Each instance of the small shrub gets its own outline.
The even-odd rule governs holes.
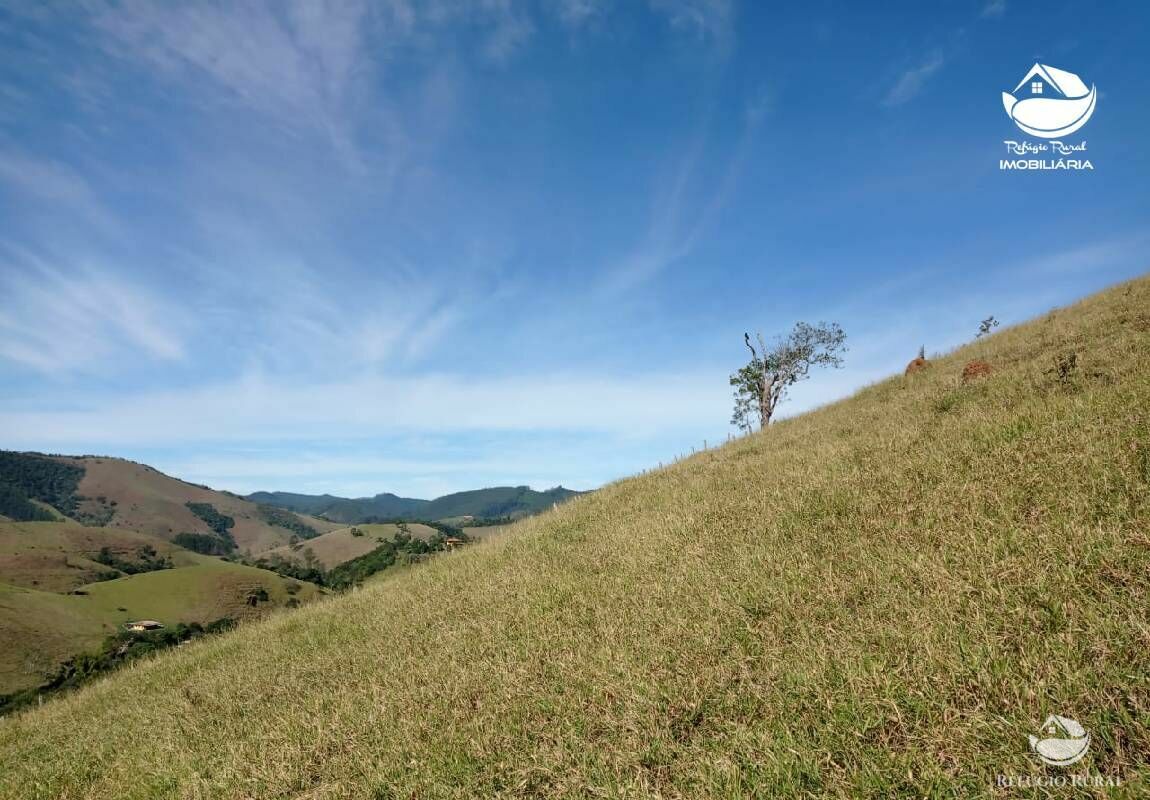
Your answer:
[[[1075,387],[1077,383],[1078,367],[1078,357],[1076,352],[1057,354],[1054,358],[1054,366],[1044,373],[1052,378],[1062,389],[1070,389]]]
[[[961,397],[960,393],[956,391],[951,391],[936,399],[933,405],[934,410],[938,413],[947,413],[957,408],[961,403]]]

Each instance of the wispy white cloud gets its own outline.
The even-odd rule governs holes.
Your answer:
[[[887,93],[883,101],[884,105],[890,107],[898,106],[906,103],[918,96],[930,80],[945,65],[945,59],[941,50],[934,50],[921,64],[903,72]]]
[[[65,272],[39,258],[10,250],[0,255],[0,330],[0,359],[7,359],[56,377],[69,371],[102,372],[109,360],[147,358],[164,361],[177,361],[185,357],[185,348],[179,330],[183,315],[157,296],[110,271],[85,268]]]
[[[608,268],[603,290],[607,295],[620,294],[643,283],[692,253],[700,241],[713,227],[735,192],[756,133],[770,109],[769,95],[761,91],[745,108],[742,133],[716,183],[710,186],[701,203],[690,203],[700,179],[699,163],[704,157],[707,142],[705,136],[699,135],[671,171],[672,179],[668,185],[655,192],[648,224],[643,236],[634,249]]]
[[[562,23],[572,28],[578,28],[590,23],[604,15],[607,9],[607,0],[550,0],[552,7]]]
[[[368,6],[361,0],[319,3],[297,0],[283,4],[249,3],[226,4],[138,2],[97,6],[96,24],[107,37],[108,54],[140,62],[171,77],[184,79],[185,88],[211,86],[216,90],[200,95],[205,103],[236,104],[271,116],[284,126],[321,133],[339,150],[350,150],[354,133],[349,118],[357,98],[356,86],[369,78],[370,55],[364,41]],[[374,10],[396,29],[409,25],[403,4],[385,3]]]
[[[989,0],[983,8],[981,13],[981,17],[986,18],[995,18],[1003,16],[1005,13],[1007,5],[1006,0]]]
[[[485,0],[481,7],[489,16],[491,27],[483,46],[483,55],[493,62],[502,63],[507,61],[514,55],[531,39],[535,32],[535,26],[526,10],[510,0]]]
[[[665,15],[672,26],[704,40],[710,40],[725,46],[729,44],[733,31],[735,11],[733,0],[650,0],[650,6],[655,12]]]
[[[408,451],[413,447],[424,454],[419,457],[398,457],[373,454],[351,448],[304,444],[294,446],[289,459],[278,449],[217,452],[209,456],[167,457],[160,455],[150,459],[153,466],[184,479],[244,493],[273,487],[283,490],[365,497],[386,491],[427,498],[486,485],[530,485],[539,490],[561,484],[578,489],[595,488],[603,478],[592,465],[602,468],[606,460],[622,475],[629,471],[622,461],[605,454],[594,441],[565,438],[544,441],[565,453],[562,462],[540,463],[539,455],[540,441],[526,442],[504,441],[498,451],[479,455],[463,446],[446,446],[441,442],[395,440],[388,445],[395,450]]]
[[[1084,242],[1076,246],[1038,255],[1024,261],[1014,268],[1021,274],[1039,276],[1049,280],[1064,276],[1123,267],[1150,265],[1150,258],[1145,255],[1150,247],[1150,234],[1136,233],[1090,242]]]
[[[56,160],[34,157],[24,153],[0,150],[0,190],[13,194],[21,203],[34,206],[36,211],[48,211],[57,216],[62,208],[67,210],[73,218],[106,231],[115,227],[113,218],[99,200],[87,181],[73,167]]]
[[[449,376],[398,378],[372,377],[326,383],[270,378],[255,372],[237,380],[185,390],[107,397],[80,410],[48,411],[0,411],[0,439],[12,446],[46,447],[81,441],[118,446],[171,444],[216,441],[296,441],[328,438],[362,440],[385,433],[475,431],[589,431],[629,436],[713,427],[716,403],[723,404],[728,391],[723,375],[683,373],[614,378],[587,374],[546,373],[496,379]]]

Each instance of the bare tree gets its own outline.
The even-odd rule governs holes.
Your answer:
[[[811,369],[820,366],[840,367],[843,363],[842,354],[846,349],[844,332],[837,323],[820,323],[813,325],[799,321],[787,336],[777,338],[769,348],[761,335],[757,334],[758,350],[752,342],[748,332],[744,334],[745,344],[751,354],[751,361],[730,377],[730,383],[734,388],[734,410],[731,422],[746,432],[752,431],[757,417],[760,429],[768,426],[780,402],[784,399],[789,388],[798,382],[807,378]]]

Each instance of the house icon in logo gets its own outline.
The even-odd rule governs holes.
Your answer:
[[[1019,128],[1029,134],[1043,138],[1055,138],[1072,134],[1088,122],[1096,106],[1097,92],[1093,85],[1088,88],[1076,74],[1036,63],[1012,92],[1002,92],[1002,98],[1006,112]]]
[[[1090,743],[1090,736],[1080,723],[1073,719],[1057,715],[1049,715],[1041,728],[1041,737],[1032,735],[1028,737],[1030,748],[1044,763],[1054,766],[1068,766],[1077,762],[1086,754]]]

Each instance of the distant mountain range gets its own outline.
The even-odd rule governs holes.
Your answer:
[[[374,519],[440,520],[467,517],[482,519],[517,518],[537,513],[582,493],[559,486],[543,491],[536,491],[527,486],[487,488],[454,493],[431,500],[400,497],[388,492],[365,498],[343,498],[327,494],[313,495],[285,492],[256,492],[245,496],[250,501],[346,524],[352,524]]]

